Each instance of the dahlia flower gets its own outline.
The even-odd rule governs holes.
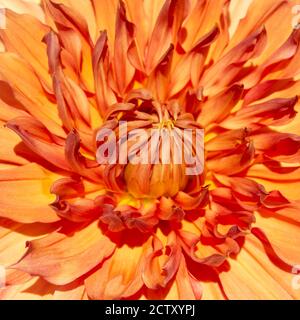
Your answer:
[[[297,1],[277,0],[57,0],[1,0],[5,18],[5,26],[1,28],[0,79],[0,264],[5,270],[5,284],[0,290],[0,299],[298,299],[300,293],[297,273],[300,269],[300,121],[297,95],[300,89],[300,30],[295,22]],[[97,134],[102,128],[111,129],[122,147],[122,136],[117,134],[123,121],[127,121],[126,135],[138,128],[157,128],[175,132],[196,128],[204,130],[204,171],[189,177],[185,173],[186,163],[162,163],[160,158],[155,164],[105,164],[97,162]],[[196,142],[193,138],[190,143],[194,151]]]

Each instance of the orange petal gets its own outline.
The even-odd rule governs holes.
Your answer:
[[[257,151],[261,153],[266,157],[280,162],[291,163],[299,163],[300,159],[300,136],[292,134],[285,133],[268,130],[263,130],[260,132],[258,132],[250,137],[253,139]]]
[[[42,42],[44,34],[48,32],[49,28],[38,20],[31,15],[23,15],[17,14],[7,9],[6,14],[6,28],[1,30],[0,31],[0,37],[4,44],[7,51],[18,53],[17,54],[30,64],[47,90],[51,93],[52,89],[51,80],[48,73],[47,57],[45,53],[45,46]],[[37,32],[32,32],[33,28]]]
[[[42,222],[47,223],[54,222],[60,220],[53,209],[51,209],[48,205],[54,201],[54,197],[50,193],[50,187],[52,180],[41,168],[34,164],[30,164],[22,167],[16,167],[15,169],[11,169],[7,172],[4,170],[2,174],[0,174],[0,189],[2,193],[0,211],[0,216],[19,222],[26,223]],[[10,177],[15,175],[15,180]],[[25,189],[27,193],[23,193]]]
[[[109,107],[117,102],[116,98],[114,94],[109,86],[107,82],[107,73],[108,67],[106,62],[108,54],[107,34],[104,30],[101,34],[97,41],[97,42],[93,50],[93,67],[95,87],[96,96],[97,100],[97,105],[103,118],[107,112],[108,108]]]
[[[63,46],[66,50],[64,51],[65,55],[62,58],[64,64],[70,67],[70,60],[73,60],[73,65],[71,62],[72,68],[75,64],[75,70],[67,70],[75,76],[75,80],[79,81],[83,88],[90,92],[93,92],[93,75],[91,53],[92,40],[87,22],[81,11],[77,11],[79,3],[74,6],[67,5],[59,1],[59,2],[48,0],[42,0],[43,5],[47,21],[53,30],[58,30],[59,35]]]
[[[203,66],[211,44],[215,41],[219,34],[219,30],[217,26],[213,26],[215,27],[199,39],[195,45],[189,52],[184,54],[180,54],[176,52],[177,57],[173,59],[170,74],[169,85],[169,96],[173,96],[185,87],[190,80],[192,81],[194,87],[198,86],[199,79],[202,73]]]
[[[44,38],[45,43],[46,41],[49,63],[49,67],[53,82],[53,88],[56,98],[60,117],[62,120],[64,125],[68,130],[72,130],[74,127],[82,130],[88,132],[90,129],[91,116],[90,115],[90,106],[86,95],[76,82],[66,76],[60,63],[60,56],[61,48],[58,37],[54,32],[49,32]]]
[[[1,148],[0,149],[0,160],[3,162],[7,162],[11,164],[25,164],[29,162],[17,153],[17,146],[23,141],[17,135],[8,128],[3,127],[1,128],[0,129],[0,139],[3,143]]]
[[[83,226],[78,230],[74,230],[70,233],[65,234],[60,232],[56,232],[38,240],[34,240],[28,244],[29,248],[26,254],[14,267],[15,268],[29,273],[33,275],[39,275],[51,283],[58,285],[64,285],[73,281],[88,272],[102,262],[102,261],[113,253],[115,246],[106,236],[104,236],[98,226],[98,222],[96,221],[87,226]]]
[[[168,243],[165,249],[161,241],[157,238],[153,238],[153,251],[149,254],[145,263],[145,268],[143,274],[143,279],[146,287],[155,290],[161,288],[165,288],[169,283],[177,272],[180,262],[182,254],[181,249],[177,241],[176,235],[173,231],[168,237]],[[166,248],[170,249],[165,252]]]
[[[182,28],[179,35],[180,44],[186,52],[192,49],[191,48],[195,46],[195,42],[205,34],[212,30],[215,25],[217,25],[220,20],[222,12],[226,1],[222,0],[218,0],[213,2],[209,1],[195,1],[188,12],[189,13],[182,25]]]
[[[265,235],[270,244],[277,254],[288,264],[292,266],[299,264],[300,255],[299,250],[300,236],[299,229],[299,225],[296,221],[290,220],[286,220],[287,217],[284,217],[284,215],[270,215],[260,214],[256,216],[256,220],[255,227],[261,230]]]
[[[210,97],[207,101],[202,104],[201,112],[197,120],[204,127],[214,122],[218,122],[223,120],[230,112],[239,100],[243,92],[243,86],[239,85],[234,85],[229,88],[215,96]]]
[[[137,293],[143,285],[142,276],[142,272],[145,262],[145,256],[149,250],[148,242],[143,245],[134,246],[132,247],[124,243],[121,247],[118,247],[110,259],[106,260],[103,264],[93,275],[89,276],[85,282],[87,293],[91,299],[118,299],[127,298]]]
[[[298,97],[293,98],[289,98],[275,99],[265,102],[261,104],[246,106],[237,111],[235,115],[228,118],[222,122],[221,126],[225,128],[232,129],[249,126],[250,124],[257,123],[268,125],[282,125],[291,122],[295,116],[297,112],[293,109],[298,101]]]
[[[265,299],[270,300],[292,299],[291,295],[287,292],[279,282],[276,281],[268,271],[268,268],[264,268],[257,259],[255,254],[253,257],[244,247],[236,258],[237,259],[230,259],[230,269],[219,274],[222,286],[227,297],[233,300],[261,300]]]
[[[296,276],[296,272],[293,273],[292,269],[285,271],[281,269],[272,261],[270,259],[267,255],[267,253],[264,248],[262,243],[256,238],[251,235],[247,238],[244,248],[253,257],[257,260],[264,269],[268,271],[268,273],[293,299],[299,300],[300,296],[300,292],[293,287],[293,280]]]
[[[152,72],[164,56],[168,50],[171,44],[173,35],[172,30],[175,7],[175,1],[171,0],[166,0],[164,6],[163,6],[157,19],[148,45],[148,50],[145,62],[146,73],[149,74]]]
[[[60,168],[65,170],[69,170],[70,168],[65,158],[64,148],[62,145],[58,144],[60,140],[55,136],[50,133],[39,121],[32,117],[28,116],[24,117],[19,117],[13,120],[9,121],[8,127],[14,131],[20,136],[27,147],[42,158]]]
[[[285,69],[286,64],[291,61],[295,56],[298,50],[300,39],[300,30],[295,30],[290,36],[286,42],[277,50],[263,63],[258,66],[256,70],[249,74],[243,81],[247,89],[258,83],[263,78],[267,75],[268,78],[271,78],[270,74],[276,71],[280,70]],[[290,72],[289,77],[296,75],[298,70],[297,69],[293,71],[295,72]]]
[[[244,18],[240,22],[236,31],[232,38],[230,45],[228,49],[229,49],[236,45],[241,41],[247,37],[254,30],[255,30],[265,23],[265,22],[272,13],[276,12],[281,5],[286,1],[282,0],[278,1],[268,0],[263,1],[257,0],[253,0],[249,6],[248,4],[248,9]]]
[[[56,289],[53,296],[53,300],[82,300],[84,297],[85,292],[85,288],[84,285],[75,282],[70,285],[60,286]]]
[[[21,103],[22,107],[26,110],[33,116],[41,121],[50,131],[59,136],[64,137],[65,133],[62,128],[62,124],[57,111],[56,105],[49,101],[37,77],[28,65],[14,54],[10,53],[0,53],[0,74],[8,85],[10,85],[17,100]],[[4,91],[0,96],[5,93]]]
[[[35,17],[41,21],[42,22],[44,22],[45,18],[44,13],[42,9],[39,4],[40,0],[31,0],[27,1],[21,0],[1,0],[1,4],[2,6],[19,14],[30,14],[30,15]]]
[[[4,287],[3,289],[0,289],[0,299],[5,300],[48,300],[52,299],[55,288],[53,285],[39,278],[35,277],[28,282],[24,284]]]
[[[243,171],[245,169],[250,166],[253,161],[255,152],[254,146],[252,142],[244,142],[244,143],[232,150],[229,155],[224,154],[224,155],[220,154],[220,155],[214,158],[207,160],[207,168],[215,173],[219,173],[225,175],[233,175]]]
[[[261,184],[265,187],[267,191],[278,190],[288,199],[299,200],[299,192],[298,192],[300,185],[299,179],[300,171],[299,167],[286,167],[286,168],[278,166],[273,167],[268,167],[264,165],[260,164],[256,164],[248,169],[247,176]]]
[[[179,267],[174,281],[164,298],[166,300],[197,300],[201,299],[203,292],[202,283],[193,277],[188,271],[186,261],[183,255],[181,258]]]
[[[8,268],[13,264],[18,262],[26,252],[26,242],[46,235],[49,233],[54,231],[57,227],[55,224],[44,224],[40,223],[28,224],[22,224],[11,221],[6,219],[0,218],[0,264],[5,267]],[[26,280],[26,278],[23,272],[11,269],[7,269],[7,284],[10,285],[17,284],[17,282],[24,283],[21,279]]]
[[[97,24],[97,28],[98,32],[101,31],[106,30],[108,34],[108,36],[109,42],[113,45],[115,37],[115,31],[116,17],[119,0],[113,0],[109,1],[103,0],[91,0],[93,7],[95,11],[96,20]]]
[[[119,93],[120,96],[123,96],[133,77],[135,72],[135,70],[128,60],[127,52],[133,40],[134,34],[134,25],[128,20],[126,10],[124,3],[121,0],[117,11],[116,30],[114,51],[113,64],[113,77],[115,86],[115,90]]]
[[[259,28],[227,53],[219,59],[219,60],[206,70],[201,79],[200,85],[204,86],[204,94],[207,95],[215,94],[221,91],[225,87],[235,82],[235,78],[241,71],[244,64],[251,59],[259,55],[262,51],[265,45],[266,41],[266,30],[263,28]],[[221,73],[224,77],[218,77]]]

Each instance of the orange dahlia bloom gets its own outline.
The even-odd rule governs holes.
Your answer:
[[[300,30],[297,24],[297,1],[273,0],[47,0],[40,1],[2,0],[2,14],[0,66],[0,265],[5,268],[5,284],[0,290],[0,298],[6,299],[298,299],[300,293],[297,273],[300,269],[300,121],[297,95],[300,89]],[[122,120],[128,123],[126,134],[137,128],[157,128],[179,133],[185,129],[202,128],[205,132],[205,171],[193,176],[185,175],[186,163],[177,164],[171,156],[171,163],[166,165],[159,158],[156,164],[100,164],[95,157],[99,143],[95,140],[100,128],[107,128],[117,133]],[[122,146],[122,136],[116,136]],[[194,139],[190,145],[195,149]]]

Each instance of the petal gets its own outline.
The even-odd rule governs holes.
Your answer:
[[[214,122],[218,122],[223,120],[227,116],[237,103],[240,99],[243,92],[243,86],[239,85],[233,85],[233,86],[221,93],[215,96],[210,97],[207,101],[202,104],[201,112],[197,120],[200,124],[204,127]]]
[[[85,288],[84,285],[80,284],[75,282],[75,284],[67,285],[58,287],[55,291],[53,296],[53,300],[73,300],[71,301],[78,300],[82,300],[84,297],[85,292]]]
[[[251,59],[259,55],[262,51],[265,45],[266,41],[266,30],[262,27],[254,32],[232,49],[221,57],[220,59],[205,71],[201,79],[200,83],[204,88],[204,94],[207,95],[215,94],[219,92],[224,88],[235,82],[234,80],[241,71],[244,64]],[[224,77],[218,77],[221,73]]]
[[[0,158],[1,162],[6,162],[12,164],[25,164],[29,162],[17,153],[17,147],[22,141],[16,134],[9,129],[1,126],[0,131],[0,139],[3,143],[1,148],[0,149]]]
[[[189,52],[179,55],[178,51],[173,59],[170,74],[169,85],[169,96],[173,96],[185,87],[190,80],[192,81],[194,87],[198,87],[199,79],[202,73],[202,69],[210,47],[212,43],[216,40],[219,34],[219,30],[217,26],[214,26],[214,28],[200,38],[195,45]]]
[[[182,28],[179,35],[180,44],[184,49],[186,51],[190,51],[195,45],[195,41],[211,30],[214,26],[218,24],[226,1],[222,0],[218,0],[214,2],[208,1],[195,1],[193,5],[188,12],[190,12],[182,24]]]
[[[203,292],[202,283],[193,277],[188,271],[186,262],[183,256],[181,258],[179,267],[174,280],[171,286],[159,292],[152,292],[152,296],[148,291],[148,298],[153,299],[176,300],[197,300],[201,299]]]
[[[228,118],[222,122],[221,126],[225,128],[232,129],[249,126],[250,124],[257,123],[276,126],[285,124],[291,122],[295,116],[297,112],[293,109],[298,101],[298,97],[293,98],[289,98],[275,99],[259,104],[255,105],[246,106],[237,111],[235,115]]]
[[[53,89],[57,102],[59,115],[63,122],[63,124],[68,130],[72,130],[74,127],[86,132],[89,132],[90,128],[91,119],[89,102],[84,92],[76,82],[66,76],[60,63],[60,56],[61,48],[58,37],[54,32],[50,32],[44,37],[44,41],[47,45],[47,49],[49,62],[49,67],[53,82]]]
[[[19,222],[26,223],[32,223],[37,222],[50,223],[60,220],[53,209],[51,209],[48,205],[54,201],[54,197],[50,193],[50,187],[53,181],[51,176],[49,176],[38,166],[34,164],[30,164],[18,168],[3,170],[2,175],[0,172],[0,191],[2,195],[0,202],[0,216]],[[15,176],[14,180],[11,176]],[[23,193],[25,189],[27,193]]]
[[[0,299],[5,300],[48,300],[52,299],[55,287],[47,282],[41,279],[34,277],[32,280],[24,284],[13,286],[4,287],[3,289],[0,289]]]
[[[65,156],[64,146],[60,145],[61,143],[57,136],[53,135],[39,121],[34,118],[29,116],[19,117],[13,120],[9,121],[7,126],[14,131],[20,136],[27,147],[32,151],[45,160],[64,170],[69,170],[70,168],[66,161]]]
[[[19,14],[30,14],[30,15],[35,17],[41,21],[42,22],[44,22],[45,18],[44,13],[42,9],[39,4],[40,0],[28,0],[24,2],[24,0],[1,0],[1,4],[3,7],[13,11]]]
[[[171,0],[166,0],[164,6],[163,6],[157,19],[148,45],[148,51],[145,62],[146,73],[149,74],[152,72],[164,56],[168,50],[171,44],[172,40],[172,29],[174,16],[175,6],[175,1]]]
[[[77,11],[77,5],[73,6],[67,5],[58,0],[58,2],[51,0],[42,0],[43,5],[48,23],[52,28],[53,30],[58,31],[62,45],[65,49],[62,58],[64,65],[66,65],[69,72],[73,73],[74,79],[80,83],[84,89],[85,89],[89,92],[93,92],[93,75],[91,53],[92,40],[87,22],[81,12]]]
[[[12,89],[16,99],[22,104],[23,108],[29,112],[33,116],[41,121],[52,132],[62,137],[66,136],[62,128],[62,124],[57,111],[56,105],[49,101],[37,77],[28,65],[14,54],[10,53],[0,53],[0,74]],[[5,93],[4,91],[0,96]]]
[[[94,7],[92,3],[94,1],[79,0],[75,1],[71,0],[52,0],[53,3],[66,5],[64,6],[69,7],[70,7],[79,14],[84,12],[84,16],[83,18],[85,19],[88,26],[89,32],[93,40],[97,35],[98,37],[98,31],[103,29],[101,28],[97,28],[96,25],[96,21],[95,16]]]
[[[291,163],[300,163],[300,136],[296,135],[272,131],[265,130],[251,136],[254,142],[257,151],[261,153],[266,157],[280,162]]]
[[[286,197],[289,199],[299,200],[299,192],[298,192],[300,185],[299,177],[300,171],[299,167],[286,167],[286,168],[278,166],[268,168],[264,165],[260,164],[256,164],[248,169],[247,176],[254,180],[263,185],[267,191],[278,190]]]
[[[300,38],[300,34],[299,30],[295,30],[290,36],[286,42],[277,50],[263,63],[258,66],[256,70],[249,74],[243,81],[247,89],[258,83],[259,81],[267,75],[268,78],[270,78],[272,73],[279,70],[285,69],[286,64],[291,61],[295,56],[298,50],[299,46]],[[296,67],[294,72],[287,72],[288,77],[292,77],[297,74],[298,71]]]
[[[26,252],[26,242],[46,235],[51,232],[53,232],[57,227],[53,224],[43,224],[39,223],[29,224],[22,224],[18,223],[5,219],[1,218],[0,221],[0,264],[8,268],[13,264],[19,261]],[[11,282],[16,282],[16,277],[10,276],[10,272],[14,271],[15,272],[21,272],[19,271],[9,269],[8,272],[7,280]],[[20,276],[18,280],[21,280]],[[22,284],[25,281],[21,281]]]
[[[107,77],[108,67],[106,63],[108,53],[107,51],[108,47],[107,38],[107,34],[105,31],[101,33],[93,50],[93,68],[95,87],[97,102],[100,113],[103,117],[106,115],[108,107],[109,107],[117,102],[116,98],[114,94],[108,84]]]
[[[295,83],[295,81],[291,79],[276,79],[274,80],[270,80],[262,82],[261,82],[249,90],[246,94],[244,98],[244,105],[249,105],[253,102],[267,97],[273,94],[274,93],[281,93],[279,92],[285,89],[292,88]],[[282,96],[286,96],[289,94],[286,94],[282,93]]]
[[[203,293],[202,298],[204,300],[224,300],[225,298],[225,297],[220,286],[217,282],[202,282],[201,285],[203,289]]]
[[[48,27],[32,16],[26,15],[19,15],[7,9],[6,16],[6,28],[0,31],[0,36],[4,44],[7,51],[16,53],[31,65],[33,69],[47,90],[51,93],[52,89],[51,80],[49,76],[47,58],[45,50],[45,46],[42,42],[43,37],[48,31]],[[36,32],[32,32],[32,30],[36,30]]]
[[[103,235],[96,221],[89,225],[65,234],[58,232],[53,233],[43,238],[28,243],[29,248],[26,254],[13,268],[30,273],[28,274],[37,275],[56,285],[64,285],[73,281],[91,270],[114,252],[115,246],[107,237]]]
[[[267,253],[261,242],[256,238],[251,235],[247,239],[244,248],[253,257],[257,260],[264,269],[268,271],[268,273],[293,299],[299,300],[300,296],[300,292],[293,287],[293,280],[297,277],[295,272],[291,269],[287,271],[281,269],[272,261],[270,259],[267,255]]]
[[[229,155],[224,154],[220,154],[220,155],[214,158],[207,160],[207,168],[212,171],[220,174],[227,175],[233,175],[241,172],[251,165],[254,159],[255,151],[253,143],[251,142],[245,142],[231,151]]]
[[[256,255],[252,256],[247,250],[243,248],[236,259],[230,259],[230,266],[229,270],[220,273],[219,276],[226,295],[228,299],[237,300],[287,300],[292,299],[291,295],[272,277],[268,270],[263,267],[256,258]]]
[[[98,32],[101,31],[106,30],[108,34],[108,38],[110,43],[113,44],[115,37],[115,31],[116,17],[117,9],[119,1],[117,0],[105,1],[107,0],[91,0],[95,13],[97,25]]]
[[[286,219],[283,211],[283,215],[276,215],[264,214],[256,215],[256,222],[255,226],[262,231],[274,249],[277,254],[287,263],[292,266],[299,264],[300,255],[299,250],[300,239],[299,224],[292,220]]]
[[[135,72],[135,70],[128,60],[127,53],[130,46],[133,40],[134,34],[134,25],[128,20],[125,6],[123,2],[120,2],[117,12],[116,29],[115,41],[113,63],[113,75],[114,83],[116,87],[115,90],[120,94],[118,95],[123,96],[133,77]]]
[[[232,38],[229,49],[231,48],[244,39],[254,30],[255,30],[265,23],[269,16],[273,15],[278,9],[286,1],[282,0],[274,2],[273,0],[267,0],[263,1],[257,0],[253,0],[250,5],[250,7],[248,3],[248,9],[246,14],[244,18],[240,22],[236,31]],[[290,23],[290,21],[287,21],[286,25]]]
[[[165,288],[176,274],[178,270],[182,254],[181,249],[177,241],[177,237],[173,231],[172,233],[168,235],[167,244],[165,249],[163,244],[159,238],[153,238],[153,244],[152,242],[153,249],[147,257],[145,264],[145,268],[143,271],[143,280],[147,288],[154,290],[161,288]],[[165,238],[162,235],[161,238]]]
[[[90,298],[99,300],[108,299],[118,299],[127,298],[137,293],[143,285],[142,276],[142,272],[145,262],[145,256],[149,249],[149,241],[142,245],[130,247],[129,245],[125,244],[117,248],[115,252],[110,259],[106,260],[103,264],[93,275],[89,276],[85,282],[87,293]]]

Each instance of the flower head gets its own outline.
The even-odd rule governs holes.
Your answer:
[[[15,0],[17,8],[6,9],[6,26],[0,33],[4,49],[0,56],[0,132],[2,146],[0,153],[0,249],[0,261],[7,269],[6,286],[0,290],[0,298],[109,299],[201,299],[286,299],[299,298],[299,292],[291,284],[295,266],[300,264],[299,199],[300,143],[298,110],[300,30],[295,27],[293,9],[297,1],[253,0],[246,1],[224,0],[111,0],[42,0],[40,4]],[[200,170],[193,171],[195,162]]]

